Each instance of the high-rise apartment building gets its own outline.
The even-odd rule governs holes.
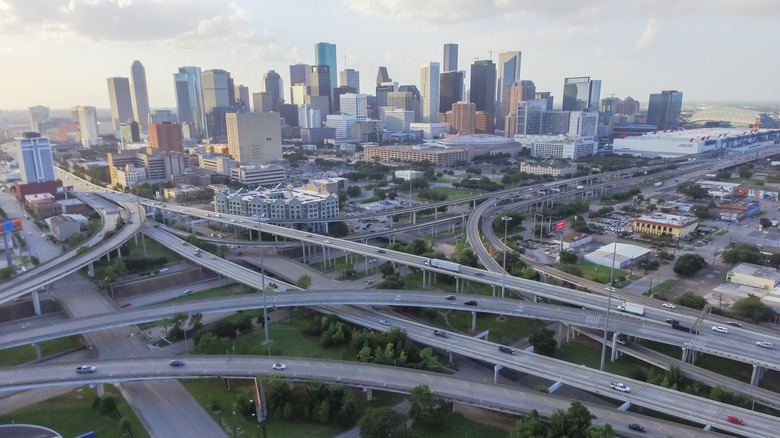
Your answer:
[[[647,124],[656,125],[659,130],[676,129],[679,125],[679,121],[683,97],[683,93],[675,90],[666,90],[658,94],[650,94],[649,99],[647,118]]]
[[[180,124],[168,123],[161,123],[159,124],[150,124],[148,130],[150,146],[157,151],[158,150],[173,152],[183,152],[183,132]]]
[[[254,112],[252,113],[238,113],[226,114],[227,132],[229,152],[236,160],[246,164],[265,164],[282,158],[281,123],[279,112]]]
[[[25,184],[38,183],[56,180],[51,147],[49,139],[45,137],[41,137],[36,133],[25,133],[25,136],[15,139],[18,150],[18,161],[22,182]]]
[[[341,87],[347,86],[355,89],[355,93],[359,93],[360,89],[359,78],[359,72],[353,69],[346,69],[340,72],[339,85]]]
[[[426,62],[421,65],[421,85],[420,89],[421,99],[421,110],[422,122],[429,123],[437,121],[436,117],[439,110],[440,78],[440,64],[437,62]]]
[[[452,105],[456,102],[464,100],[465,88],[464,86],[465,72],[461,71],[448,71],[440,74],[440,94],[439,113],[445,113],[452,109]]]
[[[496,65],[490,60],[480,60],[475,62],[471,65],[470,94],[469,100],[476,104],[476,111],[483,111],[487,113],[493,113],[495,109],[496,71]]]
[[[340,108],[342,113],[354,115],[357,122],[362,122],[367,120],[367,96],[364,94],[359,94],[349,93],[340,95]]]
[[[77,106],[72,108],[73,120],[78,122],[82,145],[87,148],[103,144],[99,135],[96,109],[92,106]]]
[[[521,59],[521,51],[510,51],[499,53],[499,60],[498,64],[496,97],[497,101],[497,115],[496,113],[497,126],[500,130],[504,128],[504,117],[510,114],[511,110],[510,98],[511,88],[513,84],[520,81]]]
[[[144,66],[136,59],[131,66],[131,95],[134,119],[144,127],[148,127],[150,112],[147,84]]]
[[[119,124],[123,122],[134,120],[131,94],[130,91],[129,78],[115,77],[107,79],[108,88],[111,110],[112,120],[115,131],[119,131]]]
[[[337,53],[335,44],[322,42],[315,44],[315,63],[318,67],[324,65],[329,67],[329,89],[331,101],[333,100],[333,91],[337,86]]]
[[[273,70],[269,70],[263,77],[262,84],[262,89],[261,91],[269,93],[271,97],[272,107],[272,111],[278,111],[278,105],[283,99],[283,90],[284,90],[282,77],[278,73]]]
[[[174,74],[174,80],[178,119],[181,124],[190,123],[194,125],[197,135],[202,137],[208,136],[204,103],[203,90],[201,76],[201,69],[198,67],[189,66],[179,68],[179,72]]]
[[[615,112],[616,114],[631,115],[635,115],[639,113],[640,103],[631,97],[629,96],[624,99],[618,104],[616,105]]]
[[[49,107],[39,105],[28,108],[30,115],[30,123],[32,131],[40,133],[40,129],[39,124],[45,123],[49,121]]]
[[[457,71],[458,59],[458,44],[448,43],[443,45],[443,63],[441,67],[441,72],[448,72]]]
[[[562,106],[562,111],[579,111],[586,110],[599,111],[601,80],[593,80],[589,77],[572,77],[570,78],[565,78]]]
[[[330,101],[332,94],[330,76],[330,67],[327,65],[314,65],[312,69],[310,80],[310,96],[319,96],[328,97],[329,101],[328,108],[320,108],[323,112],[324,115],[330,114],[331,110],[331,106]]]

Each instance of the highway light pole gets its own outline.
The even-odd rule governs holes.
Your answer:
[[[613,285],[614,275],[614,269],[616,257],[617,243],[617,237],[614,243],[612,264],[611,269],[610,276],[608,300],[607,304],[605,325],[603,337],[602,350],[600,366],[600,371],[604,371],[607,342],[608,329],[610,317],[611,307],[612,294],[614,289]]]
[[[508,222],[512,220],[512,218],[508,216],[504,216],[500,219],[505,222],[504,245],[503,263],[502,276],[502,280],[501,297],[504,298],[505,296],[505,289],[506,267],[506,258],[507,248],[506,244],[507,234]]]
[[[265,275],[264,266],[264,262],[262,242],[261,224],[261,220],[262,219],[258,218],[258,239],[260,243],[259,247],[260,251],[261,273],[261,282],[263,298],[263,322],[265,339],[264,343],[268,345],[269,339],[269,334],[267,314],[266,293]]]

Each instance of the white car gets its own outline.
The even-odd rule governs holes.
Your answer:
[[[663,306],[664,307],[673,309],[676,308],[676,305],[672,303],[670,303],[666,302],[668,303],[663,303],[662,307]]]
[[[386,326],[390,326],[391,325],[389,321],[387,320],[380,320],[379,323]]]
[[[286,364],[276,363],[272,365],[272,369],[275,370],[285,370],[286,368]]]
[[[169,268],[163,268],[158,271],[161,273],[168,272],[169,270]]]
[[[769,349],[773,349],[773,345],[771,342],[765,341],[758,341],[757,340],[756,345],[760,347]]]
[[[76,372],[79,373],[92,373],[96,371],[96,367],[91,365],[84,365],[76,368]]]
[[[610,385],[612,389],[617,390],[621,392],[630,392],[630,387],[629,387],[622,383],[618,382],[611,382]]]
[[[329,240],[325,240],[324,242],[325,244],[329,244],[332,242]]]
[[[728,332],[728,328],[720,326],[714,326],[713,325],[712,330],[719,333],[727,334]]]
[[[605,290],[612,292],[616,292],[616,288],[614,287],[607,286],[606,288],[605,286]]]

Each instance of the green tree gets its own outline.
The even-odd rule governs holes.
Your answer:
[[[748,296],[735,302],[732,307],[732,310],[735,315],[755,323],[765,322],[774,320],[776,313],[773,308],[761,302],[761,298],[753,294],[748,294]]]
[[[761,217],[759,222],[761,227],[764,228],[768,228],[772,226],[772,222],[769,218],[763,217]]]
[[[675,302],[678,304],[683,306],[700,310],[706,306],[707,302],[705,298],[697,295],[689,291],[687,291],[676,298]]]
[[[579,402],[575,400],[567,411],[559,410],[550,417],[548,423],[547,438],[554,438],[563,437],[572,438],[588,438],[590,428],[592,419],[597,418],[586,407]]]
[[[534,348],[534,352],[547,356],[552,356],[557,348],[557,342],[554,337],[556,333],[551,330],[541,327],[540,327],[529,336],[529,341]]]
[[[687,277],[691,276],[707,265],[707,264],[703,257],[697,254],[685,254],[677,259],[673,268],[673,271],[679,275]]]
[[[738,168],[738,175],[742,178],[747,179],[751,178],[753,174],[752,171],[752,165],[749,164],[745,164]]]
[[[411,407],[409,413],[409,417],[413,420],[415,424],[421,424],[423,425],[432,423],[436,418],[436,408],[433,395],[430,389],[427,385],[419,385],[412,389],[410,396]]]
[[[427,347],[419,351],[421,352],[419,354],[421,360],[418,366],[422,369],[431,369],[438,368],[439,365],[438,360],[433,351],[431,347]]]
[[[337,238],[343,237],[349,235],[349,228],[347,224],[341,220],[337,222],[333,222],[328,225],[328,232],[330,236]]]
[[[547,425],[541,420],[537,411],[532,409],[531,413],[519,419],[509,433],[508,438],[538,438],[546,436]]]
[[[677,366],[673,366],[666,370],[663,379],[662,386],[676,390],[681,390],[683,386],[685,380],[685,376],[681,369]]]
[[[365,411],[358,424],[361,438],[397,438],[404,436],[405,428],[406,416],[395,411],[389,407],[381,407],[379,408],[370,408]]]
[[[573,251],[568,250],[564,250],[559,253],[561,263],[564,264],[575,264],[577,261],[577,255],[572,252]]]
[[[305,274],[300,276],[296,283],[297,286],[303,289],[307,289],[310,287],[311,283],[311,277]]]

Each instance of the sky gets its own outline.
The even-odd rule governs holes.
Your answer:
[[[671,89],[684,92],[684,101],[780,101],[773,77],[780,71],[780,57],[773,55],[776,40],[769,37],[780,17],[780,0],[275,0],[0,0],[0,109],[23,109],[38,104],[54,109],[82,105],[109,108],[106,77],[129,77],[132,62],[139,59],[146,68],[150,105],[154,108],[174,108],[173,75],[180,66],[195,65],[205,70],[219,68],[229,71],[237,84],[249,86],[250,93],[259,92],[263,74],[272,68],[281,74],[289,102],[289,65],[299,62],[314,64],[314,44],[325,41],[337,45],[339,72],[346,67],[360,71],[361,93],[373,94],[378,66],[387,66],[391,79],[400,84],[420,85],[420,65],[427,61],[442,62],[443,43],[459,44],[459,69],[468,71],[475,59],[498,59],[498,51],[522,51],[521,79],[534,81],[538,91],[551,91],[560,106],[564,77],[585,76],[602,80],[601,97],[630,95],[646,107],[649,94]]]

